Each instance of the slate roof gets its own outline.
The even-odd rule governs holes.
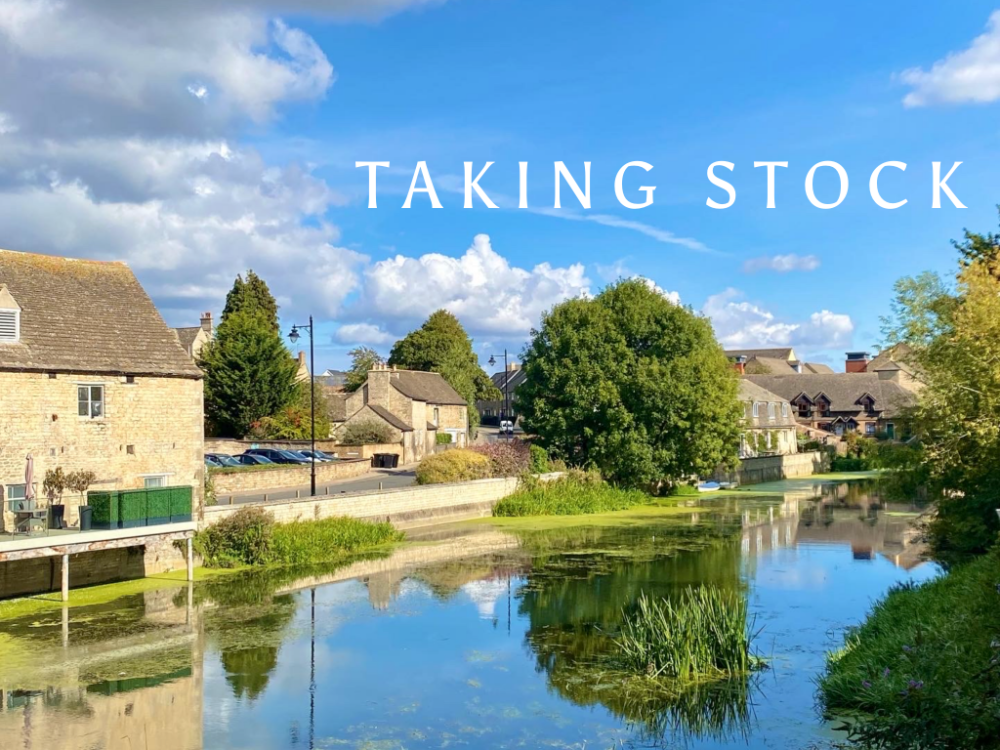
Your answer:
[[[835,371],[828,365],[820,363],[814,363],[804,362],[803,367],[804,371],[814,374],[835,374]]]
[[[905,361],[910,352],[910,347],[904,343],[900,343],[883,350],[866,365],[866,372],[876,372],[880,370],[893,369],[901,370],[909,374],[914,374],[914,368]],[[890,368],[890,364],[895,366]]]
[[[756,383],[746,378],[741,378],[739,382],[738,399],[743,402],[772,403],[788,403],[788,399],[767,390]],[[747,411],[747,418],[751,426],[761,428],[795,427],[796,423],[790,403],[783,417],[781,409],[776,409],[774,421],[770,420],[769,412],[765,409],[760,412],[758,417],[754,418],[751,411]]]
[[[526,373],[522,368],[508,373],[501,371],[496,373],[491,376],[491,381],[502,393],[504,389],[504,382],[505,374],[509,375],[507,386],[508,394],[512,395],[516,389],[526,380]]]
[[[21,308],[20,342],[0,345],[0,370],[18,370],[170,376],[199,378],[203,375],[182,347],[176,335],[164,322],[131,270],[125,263],[84,260],[0,250],[0,284],[4,284]]]
[[[390,381],[391,385],[398,391],[411,399],[433,404],[446,405],[467,405],[466,401],[439,373],[407,370],[394,370]]]
[[[203,330],[199,325],[195,327],[175,328],[174,330],[181,344],[185,349],[190,351],[199,333]]]
[[[740,378],[739,385],[738,398],[742,401],[773,402],[779,403],[783,401],[788,403],[789,399],[785,398],[766,389],[760,385],[746,378]]]
[[[766,374],[795,374],[796,370],[790,365],[788,360],[770,357],[765,357],[757,356],[749,359],[745,364],[746,368],[751,372],[747,373],[752,375],[752,371],[757,368],[766,368]]]
[[[404,432],[414,430],[408,425],[401,419],[385,408],[374,404],[369,403],[365,405],[386,422]]]
[[[883,412],[883,417],[897,416],[902,408],[916,402],[915,394],[893,382],[882,380],[874,373],[835,373],[831,374],[749,375],[746,379],[792,402],[802,393],[814,402],[821,393],[830,400],[830,411],[858,413],[863,407],[856,402],[866,394],[870,394],[875,400],[875,408]]]
[[[793,350],[790,346],[786,348],[743,349],[724,350],[724,354],[731,359],[742,355],[749,358],[757,357],[779,359],[787,361],[794,359]]]

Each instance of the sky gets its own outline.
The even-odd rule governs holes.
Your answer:
[[[718,2],[692,4],[580,0],[154,0],[0,0],[0,248],[129,262],[171,326],[194,326],[203,310],[219,313],[236,274],[253,267],[278,298],[284,328],[316,318],[317,370],[347,367],[351,348],[365,344],[387,354],[393,342],[441,307],[456,314],[469,332],[480,360],[520,352],[544,311],[567,298],[594,293],[619,278],[641,276],[671,299],[710,317],[721,343],[734,348],[793,346],[801,358],[842,367],[845,351],[877,350],[895,279],[929,270],[952,274],[961,230],[991,231],[997,225],[1000,91],[1000,3]],[[808,169],[822,160],[840,163],[850,178],[847,196],[834,210],[811,206],[804,187]],[[591,162],[591,207],[585,210],[564,183],[561,210],[554,209],[554,163],[560,161],[582,186],[585,162]],[[965,207],[931,208],[932,162],[961,163],[947,183]],[[478,170],[494,162],[479,184],[499,208],[463,208],[466,161]],[[622,186],[629,201],[642,201],[641,185],[656,186],[651,207],[626,209],[615,196],[615,175],[630,160],[654,165],[629,171]],[[416,192],[410,209],[402,208],[418,161],[425,162],[443,208]],[[884,161],[906,162],[907,170],[885,169],[878,185],[886,201],[909,201],[897,210],[879,208],[868,193],[869,174]],[[735,164],[715,172],[736,188],[736,202],[723,211],[705,205],[728,197],[705,173],[716,160]],[[835,170],[822,167],[815,176],[815,196],[828,204],[839,195]],[[368,208],[368,173],[357,161],[389,161],[377,176],[378,208]],[[775,208],[767,208],[767,174],[754,161],[789,162],[775,171]],[[528,161],[527,209],[518,208],[518,162]]]

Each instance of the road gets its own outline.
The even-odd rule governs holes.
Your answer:
[[[416,481],[414,467],[393,470],[377,469],[361,478],[324,483],[318,483],[317,494],[329,494],[370,491],[376,491],[380,488],[385,489],[404,487],[414,485]],[[311,487],[307,484],[302,486],[272,489],[265,491],[257,490],[241,493],[221,495],[217,496],[217,505],[233,504],[241,504],[265,500],[270,501],[293,499],[299,497],[308,497]]]

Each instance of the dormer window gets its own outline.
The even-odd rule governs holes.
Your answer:
[[[21,309],[5,285],[0,284],[0,344],[7,343],[17,343],[20,339],[20,315]]]

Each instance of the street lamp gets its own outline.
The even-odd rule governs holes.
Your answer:
[[[310,341],[310,363],[309,367],[310,387],[310,408],[311,462],[311,496],[316,496],[316,468],[315,425],[315,376],[313,321],[313,317],[309,315],[309,325],[293,325],[289,337],[290,341],[294,344],[300,339],[299,329],[308,330]]]
[[[505,348],[504,353],[504,390],[503,413],[508,419],[510,418],[509,409],[509,399],[508,390],[509,370],[507,360],[507,351]],[[491,355],[489,363],[492,368],[496,363],[495,357]],[[505,438],[509,440],[511,436],[505,434]]]

